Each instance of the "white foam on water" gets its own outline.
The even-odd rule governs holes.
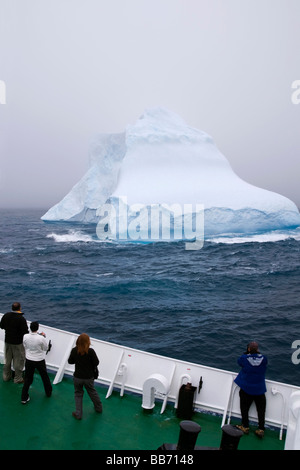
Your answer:
[[[250,235],[245,236],[243,233],[241,236],[232,235],[226,235],[218,237],[211,237],[205,240],[208,241],[206,242],[229,244],[259,243],[274,242],[285,241],[283,240],[293,239],[300,242],[300,232],[299,228],[292,230],[288,231],[273,231]]]
[[[52,233],[47,235],[47,238],[52,238],[55,242],[60,243],[68,243],[87,242],[92,242],[99,241],[94,239],[91,235],[86,234],[80,231],[72,230],[71,229],[68,233],[62,234]]]

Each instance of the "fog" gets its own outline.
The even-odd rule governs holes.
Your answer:
[[[300,131],[300,106],[292,102],[292,83],[300,79],[298,46],[300,42],[300,0],[25,0],[0,0],[0,78],[5,84],[5,103],[0,104],[0,208],[27,207],[48,208],[60,200],[87,170],[90,141],[99,133],[121,132],[141,116],[145,108],[161,105],[180,115],[187,124],[210,134],[237,174],[247,182],[283,194],[300,206],[299,180]]]

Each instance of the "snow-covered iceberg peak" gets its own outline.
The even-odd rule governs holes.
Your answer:
[[[137,122],[133,125],[128,125],[126,132],[126,141],[128,148],[136,144],[145,143],[151,144],[156,143],[177,142],[175,143],[197,142],[203,140],[212,140],[207,134],[202,131],[189,127],[180,116],[170,112],[167,109],[158,107],[158,108],[147,109]]]
[[[249,233],[300,226],[300,214],[295,204],[290,200],[278,194],[250,185],[238,177],[233,171],[227,159],[220,152],[209,135],[202,131],[190,127],[178,116],[163,108],[153,108],[146,111],[136,123],[128,126],[123,134],[101,135],[96,137],[90,150],[90,166],[88,171],[66,196],[63,200],[49,210],[41,219],[48,221],[75,221],[98,224],[98,236],[107,236],[124,239],[128,238],[128,226],[134,227],[140,233],[139,238],[151,240],[151,209],[160,210],[160,217],[155,219],[155,239],[164,238],[158,235],[157,223],[163,231],[164,218],[161,213],[172,212],[172,230],[178,234],[183,215],[188,212],[190,219],[195,221],[196,213],[204,208],[204,225],[205,235],[228,233]],[[139,215],[138,221],[134,226],[133,219]],[[122,221],[118,211],[121,207]]]

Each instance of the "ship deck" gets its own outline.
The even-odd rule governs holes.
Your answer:
[[[95,413],[90,399],[85,392],[83,406],[84,412],[82,421],[77,421],[71,416],[74,409],[74,392],[72,378],[66,377],[58,384],[53,386],[53,393],[51,399],[45,396],[42,383],[39,374],[35,374],[34,381],[30,389],[30,402],[25,405],[21,405],[21,393],[22,385],[2,381],[2,364],[0,370],[0,413],[1,417],[0,450],[102,450],[111,451],[134,450],[138,451],[147,450],[155,451],[164,443],[177,444],[180,431],[179,424],[181,420],[177,417],[173,404],[167,405],[164,413],[160,415],[161,403],[157,403],[152,413],[145,413],[141,406],[141,397],[133,394],[126,394],[121,398],[119,392],[113,392],[109,398],[105,399],[106,387],[97,386],[103,405],[103,414]],[[206,413],[194,413],[192,420],[198,423],[201,427],[201,431],[198,436],[196,445],[202,447],[219,448],[222,436],[221,425],[221,417]],[[284,450],[284,439],[279,441],[279,429],[266,429],[265,437],[261,440],[254,435],[255,424],[249,434],[241,437],[238,450]],[[51,381],[55,377],[50,374]],[[231,424],[237,424],[233,419]]]

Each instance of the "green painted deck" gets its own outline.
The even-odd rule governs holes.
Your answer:
[[[103,414],[95,413],[92,403],[85,392],[84,399],[84,412],[82,421],[75,420],[71,415],[74,408],[74,392],[72,378],[64,378],[60,384],[53,386],[53,394],[50,399],[45,396],[40,376],[36,374],[29,392],[31,401],[25,405],[21,405],[21,393],[22,385],[2,381],[2,365],[0,371],[0,413],[1,419],[0,450],[152,450],[156,450],[164,443],[177,444],[180,430],[179,424],[181,420],[177,418],[173,405],[168,405],[164,413],[160,415],[161,403],[157,402],[153,412],[149,414],[145,413],[141,407],[141,397],[129,394],[121,398],[118,392],[113,392],[110,398],[105,399],[107,388],[97,387],[103,404]],[[195,413],[192,419],[202,427],[197,440],[197,446],[210,447],[219,447],[222,435],[221,427],[221,418],[216,416]],[[265,438],[260,440],[251,432],[240,439],[239,450],[283,450],[285,441],[279,441],[279,431],[266,429]],[[50,375],[51,381],[54,377]]]

